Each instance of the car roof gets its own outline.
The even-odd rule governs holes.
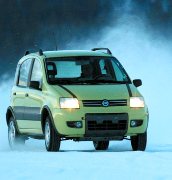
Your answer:
[[[25,59],[37,57],[38,58],[44,59],[47,58],[61,57],[65,57],[82,56],[99,56],[108,57],[112,57],[112,54],[107,53],[99,51],[83,50],[59,50],[57,51],[42,51],[43,55],[39,53],[28,53],[19,60],[18,64],[21,64]]]
[[[113,55],[102,52],[97,51],[81,50],[63,50],[61,51],[51,51],[43,52],[43,54],[47,57],[45,58],[59,57],[63,57],[78,56],[104,56],[113,57],[111,56]]]

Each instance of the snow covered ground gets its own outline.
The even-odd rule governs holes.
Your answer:
[[[60,153],[46,152],[43,140],[35,140],[31,139],[27,141],[25,146],[16,151],[11,151],[8,145],[7,134],[7,127],[5,121],[5,116],[6,110],[10,103],[10,89],[12,85],[12,80],[7,80],[0,84],[0,110],[1,114],[0,121],[0,180],[21,180],[40,179],[44,180],[51,179],[77,179],[81,180],[88,179],[94,180],[115,179],[128,179],[135,180],[149,179],[172,180],[172,119],[171,112],[172,108],[171,104],[172,100],[171,92],[172,88],[171,77],[172,62],[171,42],[167,41],[150,38],[149,34],[145,33],[146,29],[142,24],[133,30],[132,22],[124,26],[119,23],[119,27],[113,28],[105,29],[105,34],[96,45],[94,39],[89,42],[69,44],[69,49],[74,46],[77,49],[90,49],[94,47],[109,47],[113,53],[120,61],[132,79],[140,78],[143,82],[142,86],[138,88],[144,96],[150,112],[150,118],[148,132],[148,142],[146,151],[142,152],[133,152],[131,148],[130,141],[112,141],[107,151],[95,151],[92,142],[82,142],[78,143],[71,141],[65,141],[61,143]]]
[[[150,104],[150,115],[150,126],[148,130],[148,144],[145,152],[133,152],[131,148],[130,141],[111,141],[107,151],[95,151],[92,142],[81,142],[65,141],[61,143],[60,152],[46,152],[43,140],[38,140],[30,139],[26,141],[26,145],[15,151],[11,151],[8,145],[7,136],[7,128],[5,120],[5,115],[6,109],[9,104],[10,92],[9,84],[11,84],[11,81],[1,85],[0,96],[1,100],[0,107],[1,111],[0,126],[0,179],[5,180],[21,180],[40,179],[44,180],[51,179],[80,179],[78,180],[85,179],[101,180],[108,179],[132,179],[130,180],[139,179],[172,179],[172,141],[167,141],[168,137],[171,133],[171,124],[168,125],[165,131],[163,128],[162,132],[158,132],[156,129],[161,122],[161,119],[155,119],[163,114],[152,107],[158,103],[153,101],[157,98],[153,97],[152,101],[155,102]],[[172,117],[167,118],[166,114],[162,122],[168,121],[169,123]],[[157,112],[158,116],[154,116]],[[161,110],[163,111],[165,107]],[[154,128],[154,123],[156,128]]]
[[[157,146],[149,145],[145,152],[132,152],[129,142],[122,142],[118,143],[112,142],[108,151],[99,151],[95,152],[93,149],[92,143],[87,143],[83,142],[81,143],[65,142],[62,146],[60,152],[54,153],[50,153],[45,151],[43,140],[42,142],[38,142],[31,140],[31,142],[27,144],[25,148],[18,151],[11,151],[7,148],[4,150],[0,151],[0,179],[7,179],[14,180],[24,179],[28,180],[33,179],[79,179],[77,180],[86,179],[100,180],[109,179],[156,179],[172,179],[172,145]]]
[[[41,180],[53,179],[51,180],[60,179],[71,179],[86,180],[91,179],[95,180],[114,179],[132,179],[130,180],[139,179],[172,179],[172,143],[167,144],[163,143],[156,143],[158,144],[149,143],[145,152],[133,152],[131,148],[130,141],[111,141],[107,151],[95,151],[92,142],[80,142],[66,141],[62,142],[60,152],[46,152],[43,140],[38,140],[30,139],[26,141],[26,145],[15,151],[11,151],[8,145],[7,136],[7,127],[4,120],[1,119],[0,146],[0,179],[5,180],[24,180],[36,179]]]

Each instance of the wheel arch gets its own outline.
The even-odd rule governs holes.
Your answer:
[[[44,131],[46,117],[49,116],[51,117],[51,112],[49,108],[47,107],[49,106],[45,106],[42,108],[41,117],[41,123],[43,134],[45,130]]]
[[[6,116],[6,122],[8,127],[9,122],[11,117],[13,117],[16,128],[18,133],[20,133],[17,123],[15,115],[13,110],[11,106],[10,105],[7,109]]]
[[[8,126],[9,122],[9,121],[12,116],[16,122],[15,116],[13,110],[11,106],[10,105],[7,109],[6,116],[6,122]]]
[[[57,130],[55,126],[54,121],[50,108],[46,105],[44,106],[43,106],[41,114],[41,123],[43,134],[45,130],[44,127],[45,129],[45,121],[47,116],[49,116],[53,127],[54,128],[56,133],[61,136],[62,136]]]

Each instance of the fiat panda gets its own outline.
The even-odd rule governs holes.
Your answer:
[[[27,50],[24,55],[19,61],[17,65],[14,83],[11,93],[11,102],[6,114],[6,120],[8,127],[8,136],[9,144],[12,149],[16,148],[19,144],[23,144],[30,138],[41,139],[45,139],[45,146],[48,151],[59,151],[61,141],[67,140],[82,141],[92,141],[96,150],[106,150],[109,145],[109,141],[127,139],[131,140],[131,146],[134,151],[144,151],[146,147],[147,137],[148,115],[148,108],[143,97],[137,88],[143,83],[140,79],[131,80],[121,64],[112,54],[108,48],[95,48],[91,50],[78,50],[48,51],[44,52],[40,49],[38,53],[31,53]]]

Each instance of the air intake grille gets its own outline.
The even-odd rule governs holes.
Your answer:
[[[83,101],[83,106],[88,107],[103,107],[103,100],[83,100],[82,103]],[[127,100],[109,100],[108,103],[109,103],[108,106],[127,106]]]
[[[125,120],[119,120],[119,121],[118,123],[114,123],[111,121],[102,121],[104,122],[100,124],[95,121],[88,121],[88,130],[96,130],[94,131],[99,130],[124,130],[126,129],[127,121]]]
[[[98,137],[123,136],[127,133],[128,125],[128,114],[126,113],[87,113],[86,115],[85,113],[86,130],[86,134],[83,136],[88,137]]]

